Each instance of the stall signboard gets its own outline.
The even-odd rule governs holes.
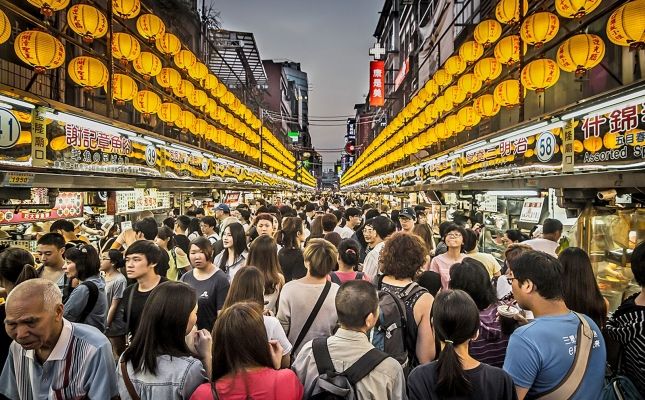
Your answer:
[[[39,221],[57,220],[63,218],[67,219],[83,216],[83,210],[82,193],[78,192],[60,192],[57,197],[53,208],[29,208],[29,204],[43,204],[47,203],[46,189],[34,189],[32,192],[32,199],[26,202],[22,202],[20,207],[15,210],[5,209],[0,211],[0,225],[27,223],[31,223]],[[45,193],[43,198],[42,193]]]
[[[482,199],[480,203],[481,210],[487,212],[497,213],[498,211],[498,199],[496,195],[491,195],[485,194]]]
[[[370,90],[369,94],[370,102],[370,106],[381,107],[383,106],[385,97],[385,65],[384,61],[370,61]]]
[[[540,198],[529,198],[525,199],[523,205],[519,221],[529,223],[539,223],[544,203],[544,198],[542,197]]]
[[[638,104],[624,103],[601,113],[585,115],[573,122],[573,128],[574,139],[571,145],[573,150],[576,167],[586,165],[603,164],[607,165],[628,164],[645,159],[645,102]]]
[[[163,149],[165,172],[166,176],[184,178],[210,179],[212,172],[212,167],[210,159],[204,156],[200,153],[192,153],[171,147],[167,147]]]
[[[170,192],[164,191],[159,191],[153,188],[148,189],[136,188],[132,191],[116,191],[116,213],[120,214],[138,212],[150,210],[167,209],[171,208],[170,196]]]
[[[0,107],[0,164],[6,164],[19,165],[29,163],[31,148],[32,136],[30,131],[32,118],[31,112],[24,112],[16,110],[8,110]]]
[[[237,205],[239,202],[241,193],[239,192],[227,192],[224,199],[224,203],[228,205]]]

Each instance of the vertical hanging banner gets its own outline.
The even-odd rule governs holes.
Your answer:
[[[370,106],[382,107],[384,103],[385,91],[384,79],[385,77],[385,65],[384,61],[370,61]]]

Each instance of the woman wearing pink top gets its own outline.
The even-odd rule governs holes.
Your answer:
[[[455,224],[450,226],[446,230],[446,234],[443,239],[448,249],[447,252],[433,258],[430,264],[429,270],[439,273],[441,277],[442,289],[448,289],[450,280],[450,270],[453,265],[462,261],[466,255],[462,253],[463,249],[464,239],[466,236],[466,232],[464,228]]]

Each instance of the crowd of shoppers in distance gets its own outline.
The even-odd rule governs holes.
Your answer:
[[[360,399],[530,399],[561,388],[580,348],[579,328],[588,327],[591,340],[588,363],[569,398],[576,400],[599,399],[607,364],[645,393],[645,346],[642,333],[645,327],[645,243],[638,244],[631,255],[631,271],[641,291],[627,298],[612,315],[597,285],[589,255],[580,248],[559,248],[563,227],[559,220],[545,219],[541,237],[528,240],[522,232],[508,229],[500,240],[506,246],[503,263],[479,249],[479,228],[464,226],[465,216],[440,224],[437,238],[422,205],[391,210],[356,201],[351,196],[345,199],[276,200],[274,205],[262,199],[233,208],[222,203],[209,212],[199,208],[164,219],[161,225],[150,212],[141,213],[130,228],[104,241],[98,249],[77,235],[75,225],[61,219],[37,241],[40,268],[29,251],[11,247],[0,252],[0,285],[7,300],[0,307],[5,329],[0,336],[0,400],[36,398],[149,399],[305,399],[322,397],[336,389]]]

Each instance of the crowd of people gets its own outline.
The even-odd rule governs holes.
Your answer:
[[[599,399],[605,387],[606,367],[615,372],[623,389],[637,396],[645,395],[645,290],[631,296],[612,314],[596,283],[589,255],[580,248],[561,248],[558,243],[563,227],[559,220],[546,219],[536,237],[529,239],[518,231],[506,231],[502,240],[507,247],[501,265],[494,256],[478,251],[478,228],[454,221],[438,225],[438,241],[421,205],[385,213],[373,205],[350,199],[317,197],[268,202],[261,199],[232,208],[221,203],[210,214],[199,208],[158,221],[151,213],[142,213],[129,229],[119,232],[110,226],[105,237],[93,244],[74,233],[75,226],[59,220],[37,240],[37,262],[29,251],[13,246],[0,252],[0,286],[7,293],[0,314],[6,328],[0,334],[0,399],[291,399],[330,398],[379,399]],[[630,257],[635,283],[645,287],[645,242],[638,244]]]

